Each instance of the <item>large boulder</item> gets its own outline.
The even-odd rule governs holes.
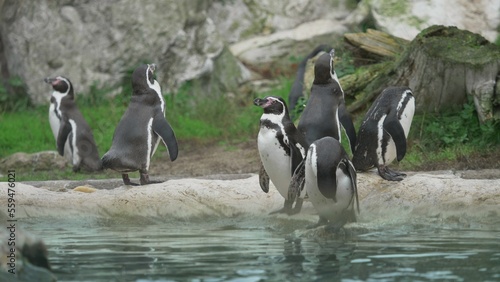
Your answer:
[[[11,155],[5,158],[0,160],[0,170],[5,171],[12,169],[16,169],[19,173],[22,172],[28,173],[34,171],[39,171],[60,170],[64,169],[69,165],[65,158],[61,156],[55,151],[43,151],[31,154],[20,152]]]
[[[433,25],[455,26],[481,35],[492,42],[496,40],[499,34],[497,29],[500,25],[500,1],[481,1],[459,0],[421,0],[407,1],[385,0],[363,0],[362,2],[368,3],[377,28],[393,35],[409,40],[413,40],[422,30]]]
[[[241,78],[240,67],[229,52],[225,52],[225,47],[212,20],[207,16],[206,11],[211,2],[202,0],[182,1],[134,1],[130,0],[91,2],[69,1],[22,1],[8,0],[0,3],[0,31],[5,61],[1,72],[11,77],[19,76],[26,84],[31,98],[35,103],[47,103],[50,91],[43,82],[45,76],[63,75],[68,76],[76,87],[77,92],[85,92],[93,85],[111,87],[121,82],[124,73],[133,69],[142,62],[152,62],[158,65],[159,81],[166,91],[172,91],[186,81],[201,77],[212,76],[215,72],[219,77],[215,81],[228,84],[218,87],[225,91]],[[219,59],[224,61],[225,68],[216,63]]]
[[[225,41],[231,44],[257,36],[263,36],[294,29],[300,25],[305,23],[323,19],[335,21],[339,21],[348,17],[356,7],[356,1],[352,0],[332,1],[324,0],[235,0],[233,1],[215,1],[209,9],[208,14],[214,21]],[[342,25],[341,23],[335,22],[334,25]],[[309,32],[315,33],[314,29],[310,29]]]

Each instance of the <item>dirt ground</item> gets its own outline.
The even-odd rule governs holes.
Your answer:
[[[237,144],[227,145],[222,145],[215,143],[208,144],[190,143],[181,143],[178,159],[173,162],[169,160],[167,151],[157,152],[153,162],[150,167],[150,175],[155,176],[163,176],[175,178],[186,177],[194,177],[210,175],[225,174],[258,173],[260,166],[260,159],[258,154],[256,141],[251,140]],[[486,154],[474,154],[470,156],[464,156],[455,161],[428,162],[412,169],[415,171],[460,170],[500,169],[500,149]],[[396,164],[390,165],[395,169],[406,170]],[[406,161],[403,159],[402,164]]]
[[[260,166],[260,159],[257,149],[256,140],[230,145],[222,145],[214,143],[208,144],[203,144],[191,142],[187,143],[181,143],[180,145],[178,158],[173,162],[171,162],[166,151],[158,152],[150,166],[150,175],[155,176],[164,176],[176,178],[187,177],[194,177],[210,175],[227,174],[258,173]]]

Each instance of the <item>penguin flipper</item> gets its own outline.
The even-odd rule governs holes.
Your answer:
[[[296,198],[298,203],[299,203],[299,199],[297,199],[301,193],[303,191],[305,183],[305,159],[303,159],[297,166],[295,170],[292,174],[292,177],[289,185],[288,194],[288,200],[292,202],[292,206]]]
[[[406,136],[405,136],[403,128],[400,123],[396,116],[393,117],[385,118],[384,122],[383,127],[391,136],[395,144],[396,148],[397,156],[397,160],[400,161],[402,160],[406,153]]]
[[[303,158],[302,154],[299,149],[294,144],[290,144],[290,148],[291,160],[291,175],[293,176],[297,167],[300,165],[303,160]]]
[[[351,153],[355,154],[354,153],[356,141],[356,133],[354,125],[345,105],[345,103],[341,103],[339,107],[339,120],[341,124],[344,129],[347,136],[348,137],[351,150]]]
[[[159,135],[168,149],[169,155],[172,162],[177,158],[178,154],[178,146],[174,131],[173,130],[170,125],[160,112],[153,120],[152,128],[155,133]]]
[[[270,192],[269,191],[269,185],[270,179],[263,165],[261,163],[261,167],[259,171],[259,183],[262,190],[266,193]]]
[[[71,124],[67,121],[63,119],[62,118],[56,143],[58,152],[61,156],[64,156],[64,150],[65,144],[68,138],[68,137],[72,130]]]
[[[356,204],[356,206],[358,214],[360,213],[359,202],[357,187],[357,175],[356,170],[352,162],[347,159],[346,158],[347,167],[347,171],[349,175],[351,180],[351,184],[353,189],[353,198],[355,198]],[[354,221],[355,219],[355,213],[354,215]]]
[[[328,167],[328,169],[323,169],[318,166],[317,177],[317,182],[318,188],[322,195],[327,198],[336,201],[337,182],[338,182],[336,175],[336,170],[338,166]]]

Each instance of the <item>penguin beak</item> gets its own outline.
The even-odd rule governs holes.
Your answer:
[[[264,108],[265,104],[266,105],[268,101],[268,99],[264,99],[256,98],[253,103],[254,103],[254,105]]]
[[[148,64],[148,68],[150,69],[153,74],[156,68],[156,65],[154,64]]]
[[[44,82],[48,84],[53,85],[56,83],[57,79],[55,78],[50,78],[48,77],[44,79]]]

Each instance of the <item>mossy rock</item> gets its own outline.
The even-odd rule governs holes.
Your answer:
[[[480,67],[492,61],[496,61],[500,60],[500,49],[498,45],[493,44],[480,35],[466,30],[461,30],[456,27],[448,27],[436,25],[423,30],[414,40],[411,45],[417,48],[423,48],[423,51],[430,56],[455,64],[460,64],[464,63]]]

